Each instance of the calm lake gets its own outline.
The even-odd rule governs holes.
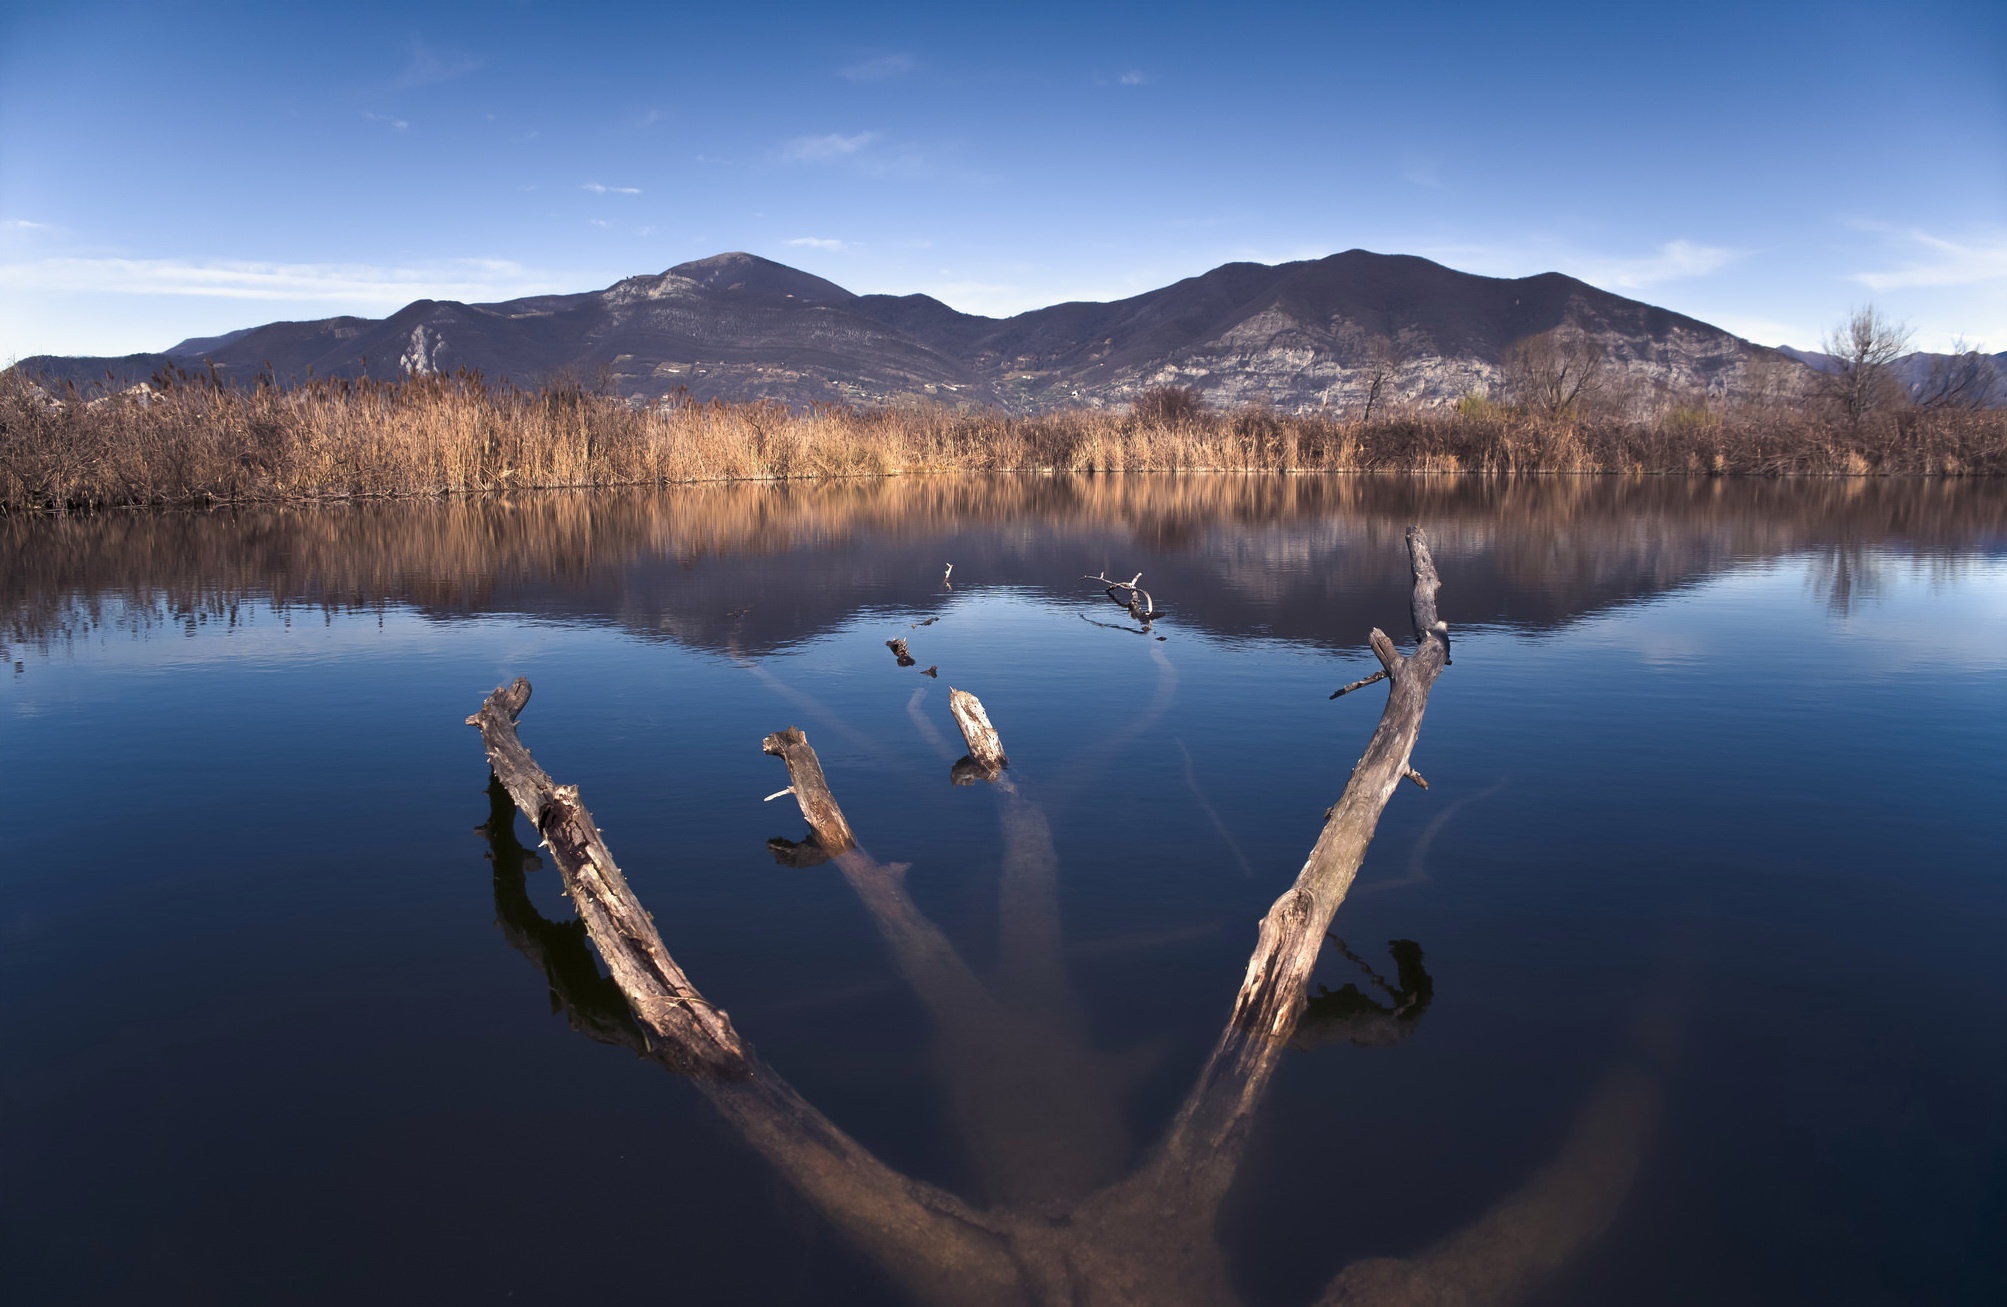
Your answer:
[[[1262,914],[1294,877],[1378,718],[1384,687],[1327,697],[1377,667],[1365,639],[1376,625],[1408,644],[1406,525],[1430,529],[1454,646],[1413,755],[1430,788],[1397,792],[1326,950],[1311,1006],[1253,1118],[1211,1224],[1227,1299],[1306,1305],[1363,1258],[1433,1259],[1485,1301],[1576,1303],[2002,1303],[2007,1280],[2007,485],[1968,483],[1137,477],[907,480],[0,521],[0,736],[11,841],[0,881],[0,1289],[8,1303],[504,1302],[901,1303],[900,1280],[691,1084],[641,1057],[526,821],[494,820],[481,739],[463,721],[498,683],[531,679],[521,737],[557,781],[576,784],[674,956],[792,1088],[891,1171],[969,1200],[1052,1214],[1146,1166],[1226,1019]],[[766,841],[806,832],[762,735],[803,727],[865,849],[895,863],[936,951],[924,960],[831,866],[781,866]],[[1021,799],[951,782],[950,685],[980,694],[1008,749]],[[1164,616],[1144,632],[1083,573],[1142,578]],[[988,1092],[1028,1048],[1055,1069],[1037,1103]],[[1011,841],[1028,814],[1048,825],[1057,871],[1028,874]]]

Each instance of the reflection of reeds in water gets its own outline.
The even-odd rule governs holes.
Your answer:
[[[1867,479],[1765,480],[1567,478],[1132,476],[937,476],[803,484],[729,483],[654,491],[549,492],[193,512],[116,513],[60,518],[0,515],[0,632],[13,642],[41,642],[118,617],[129,622],[226,620],[246,598],[343,610],[399,604],[479,610],[501,586],[570,583],[652,558],[691,562],[708,557],[833,548],[864,536],[921,543],[945,533],[1035,525],[1044,536],[1126,537],[1151,552],[1218,555],[1219,565],[1250,586],[1309,538],[1396,551],[1407,523],[1428,522],[1445,558],[1490,554],[1499,573],[1552,588],[1622,569],[1671,583],[1724,560],[1889,544],[1932,550],[2007,538],[2007,487],[1996,483]]]
[[[754,479],[800,479],[955,471],[1346,471],[1965,475],[2007,473],[2007,414],[1901,410],[1856,425],[1831,421],[1794,409],[1748,407],[1654,421],[1544,416],[1489,406],[1357,423],[1255,410],[1173,417],[1094,409],[1031,417],[921,407],[865,411],[819,408],[799,415],[776,403],[678,404],[641,408],[570,385],[528,391],[461,376],[386,382],[318,380],[297,387],[242,390],[183,380],[143,394],[53,396],[12,372],[0,375],[0,509],[148,503],[211,503]]]

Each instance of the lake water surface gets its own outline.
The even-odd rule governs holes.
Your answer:
[[[1262,913],[1293,878],[1377,719],[1384,690],[1327,696],[1372,669],[1371,628],[1407,639],[1407,524],[1431,530],[1456,659],[1434,688],[1414,760],[1431,787],[1397,792],[1327,950],[1312,1006],[1260,1103],[1210,1225],[1229,1298],[1304,1305],[1362,1259],[1406,1258],[1499,1290],[1485,1301],[1580,1303],[2007,1302],[2007,486],[1979,484],[1138,477],[920,480],[0,521],[0,735],[11,846],[0,868],[0,1289],[6,1302],[904,1302],[900,1280],[689,1085],[640,1057],[525,821],[493,821],[481,740],[462,720],[509,677],[535,684],[521,735],[556,780],[576,784],[675,957],[786,1081],[891,1170],[969,1200],[1052,1214],[1144,1168],[1224,1024]],[[779,866],[766,841],[805,833],[762,735],[804,727],[863,846],[906,872],[910,902],[948,948],[928,965],[976,984],[914,992],[914,958],[834,868]],[[1025,806],[950,782],[949,685],[979,693],[1003,737]],[[1021,1048],[1047,1049],[1059,1088],[1034,1105],[984,1094]],[[1165,617],[1143,632],[1081,575],[1142,576]],[[1049,824],[1056,874],[1028,874],[1008,841],[1028,812]]]

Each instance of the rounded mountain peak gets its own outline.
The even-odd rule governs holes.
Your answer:
[[[688,279],[714,291],[777,297],[790,297],[801,303],[843,303],[857,298],[853,293],[831,282],[783,264],[742,252],[728,252],[678,265],[668,270],[669,274]]]

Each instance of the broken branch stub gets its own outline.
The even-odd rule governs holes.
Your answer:
[[[856,840],[842,812],[834,799],[815,752],[809,745],[804,732],[797,728],[789,728],[766,736],[761,743],[764,753],[782,758],[787,767],[794,794],[817,842],[830,855],[838,854],[855,847]]]
[[[983,706],[974,694],[950,686],[950,710],[968,748],[969,758],[982,768],[993,773],[1007,766],[1008,760],[997,732],[991,723]]]
[[[1386,678],[1387,673],[1384,669],[1353,682],[1332,693],[1329,698],[1334,700]]]
[[[907,667],[915,665],[916,660],[910,655],[906,641],[902,637],[886,641],[886,645],[895,655],[899,667]]]
[[[1242,1031],[1272,1039],[1287,1038],[1304,1004],[1308,980],[1331,919],[1350,888],[1387,802],[1403,778],[1423,783],[1408,766],[1430,690],[1448,660],[1448,628],[1434,610],[1439,583],[1425,531],[1411,526],[1407,534],[1413,578],[1411,613],[1417,648],[1403,657],[1384,633],[1374,629],[1369,640],[1391,686],[1378,726],[1294,885],[1275,902],[1261,923],[1259,937],[1234,1008],[1232,1026]]]

